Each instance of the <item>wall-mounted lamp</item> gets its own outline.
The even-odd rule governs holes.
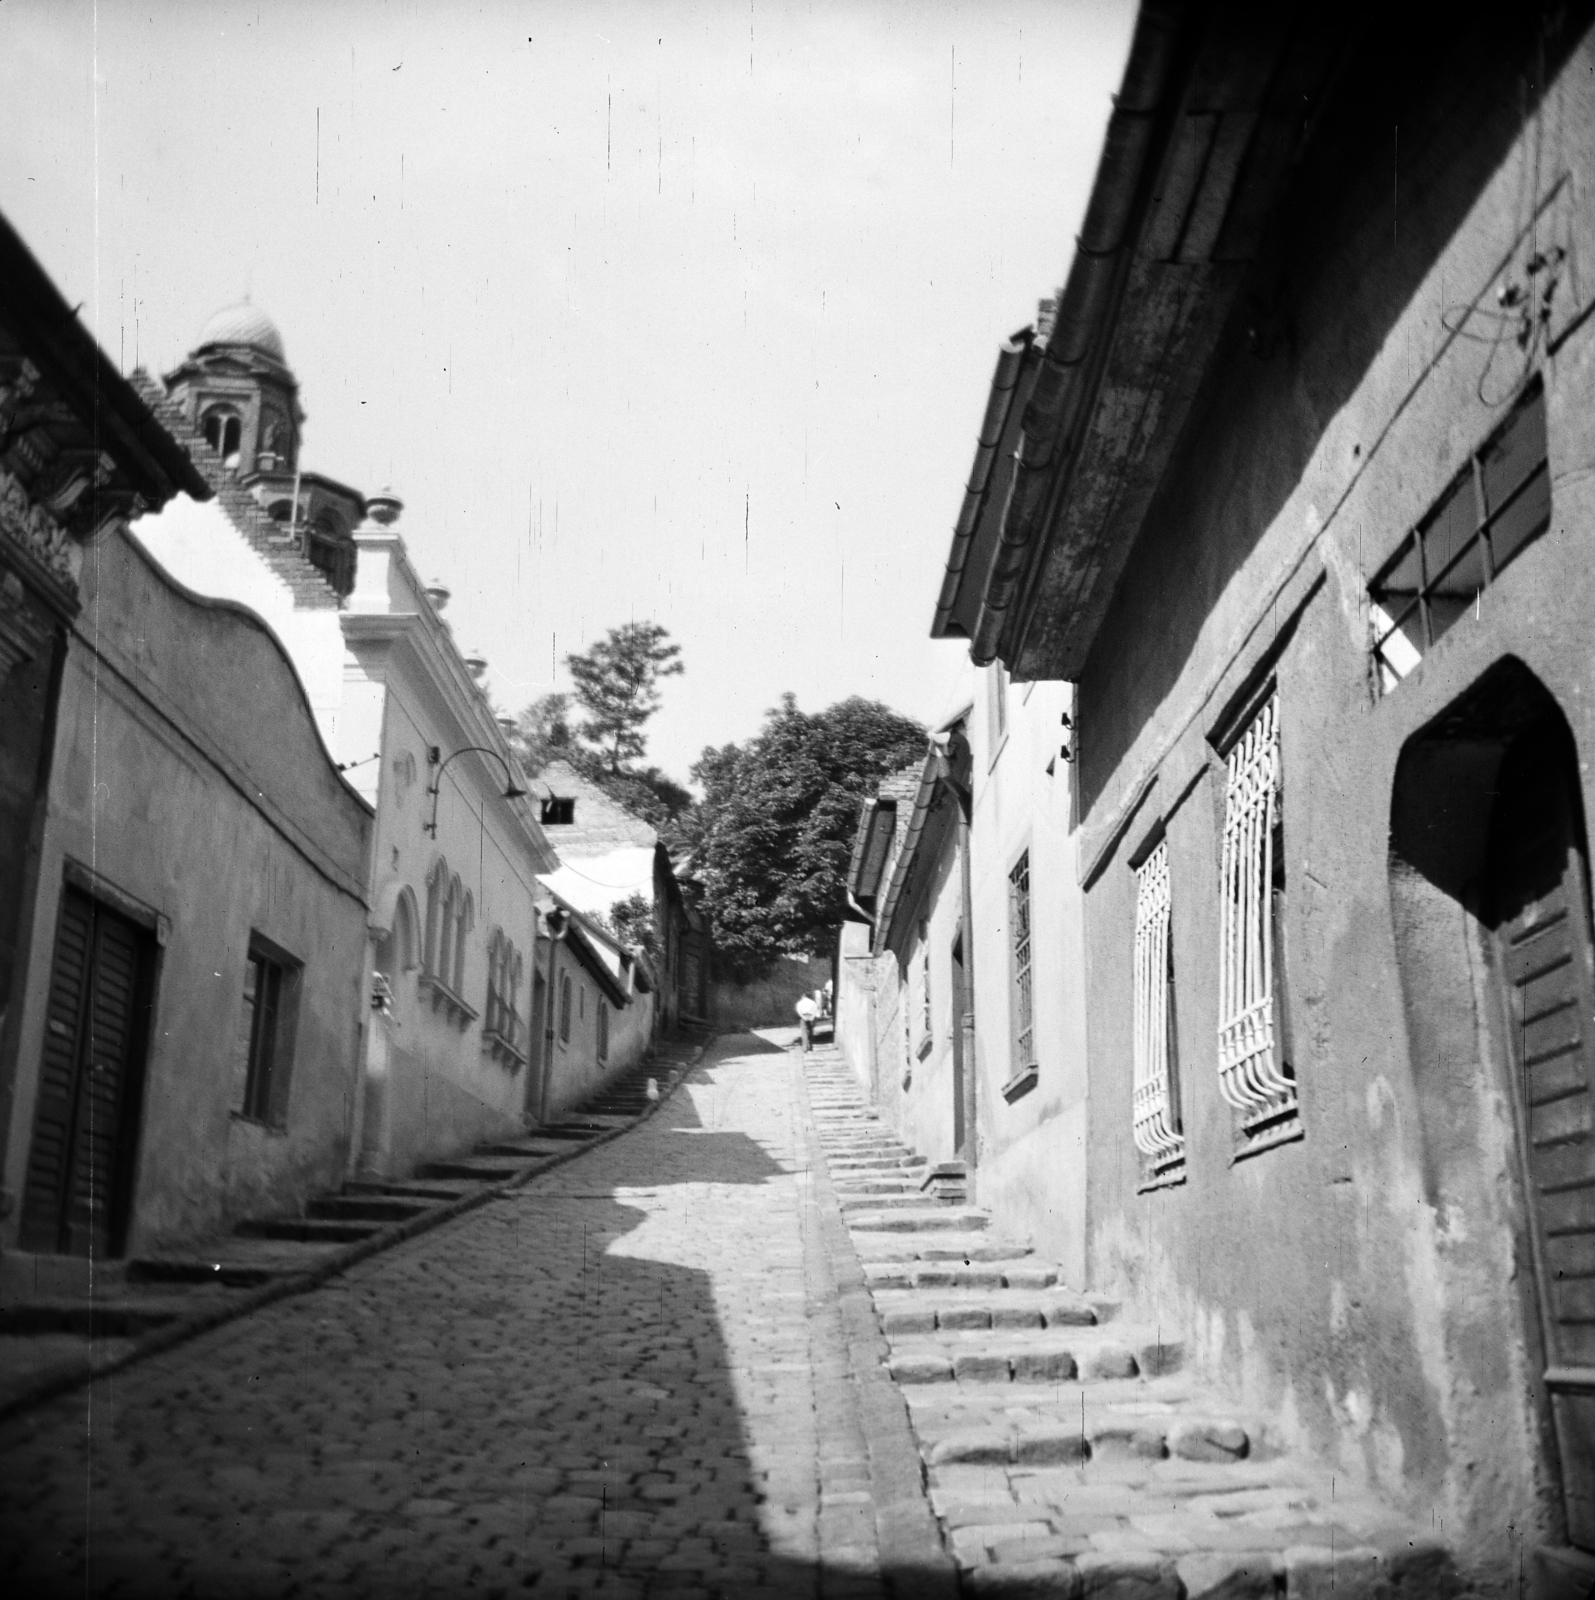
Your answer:
[[[428,746],[428,763],[434,768],[433,779],[426,792],[432,797],[431,819],[422,828],[435,839],[437,835],[437,816],[441,777],[448,764],[461,755],[468,753],[481,753],[492,757],[505,768],[506,786],[502,798],[509,800],[524,797],[528,792],[514,784],[512,771],[502,755],[491,747],[465,746],[442,759],[440,746]]]

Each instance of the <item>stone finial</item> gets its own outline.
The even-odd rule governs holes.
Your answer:
[[[403,509],[403,501],[392,492],[391,486],[385,484],[379,493],[367,499],[367,516],[381,526],[388,527],[397,521]]]
[[[480,681],[485,674],[489,664],[486,658],[478,650],[464,656],[464,663],[473,679]]]
[[[435,578],[425,587],[425,593],[436,611],[440,613],[444,611],[451,596],[451,591],[440,579]]]

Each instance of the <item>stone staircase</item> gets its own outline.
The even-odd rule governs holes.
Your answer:
[[[1270,1449],[1267,1429],[1187,1374],[1177,1329],[1122,1320],[1115,1301],[1072,1288],[1025,1243],[1001,1236],[988,1212],[963,1202],[956,1171],[933,1169],[886,1131],[835,1048],[819,1047],[806,1059],[809,1095],[821,1147],[889,1348],[889,1369],[908,1407],[932,1502],[968,1594],[1179,1600],[1363,1600],[1453,1596],[1463,1590],[1446,1547],[1320,1466]]]
[[[655,1102],[647,1095],[650,1077],[661,1094],[674,1074],[702,1053],[702,1034],[686,1033],[663,1042],[640,1063],[606,1083],[569,1116],[519,1137],[485,1143],[463,1156],[426,1163],[407,1179],[349,1179],[338,1190],[311,1197],[300,1213],[244,1219],[231,1231],[115,1261],[99,1262],[63,1257],[0,1257],[0,1414],[16,1409],[64,1380],[127,1358],[145,1341],[171,1335],[178,1324],[224,1320],[272,1286],[335,1269],[338,1261],[403,1238],[430,1214],[575,1153],[607,1133],[629,1126]]]

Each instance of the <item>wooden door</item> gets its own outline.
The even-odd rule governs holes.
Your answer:
[[[49,989],[33,1136],[25,1184],[19,1242],[22,1248],[47,1253],[114,1256],[122,1250],[127,1230],[144,1043],[146,1038],[154,944],[145,931],[79,889],[64,889]]]
[[[1492,817],[1489,876],[1514,1080],[1520,1150],[1531,1225],[1546,1401],[1550,1410],[1569,1542],[1595,1550],[1595,1109],[1591,1093],[1595,1045],[1595,951],[1592,946],[1587,854],[1570,739],[1558,728],[1518,739],[1507,751]]]

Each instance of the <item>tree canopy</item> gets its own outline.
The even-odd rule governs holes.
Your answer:
[[[661,705],[660,679],[683,673],[680,646],[670,642],[669,632],[659,623],[630,621],[613,628],[585,652],[568,654],[565,662],[575,684],[575,695],[586,716],[576,731],[586,746],[601,757],[611,774],[620,774],[624,764],[641,759],[647,746],[642,730]]]
[[[845,877],[861,801],[882,777],[924,756],[926,729],[880,703],[852,697],[815,714],[802,712],[790,692],[767,715],[762,731],[746,743],[706,748],[691,772],[705,796],[684,821],[683,841],[695,848],[695,873],[703,886],[703,904],[713,921],[716,955],[738,976],[754,975],[781,952],[827,953],[845,909]]]
[[[566,761],[619,804],[663,831],[693,803],[689,792],[654,765],[642,769],[632,765],[647,749],[643,729],[660,706],[659,679],[683,673],[679,647],[660,624],[629,622],[612,629],[586,652],[566,656],[566,664],[576,684],[575,695],[558,692],[539,697],[521,711],[509,740],[528,774],[535,775],[556,759]],[[573,723],[573,697],[586,717],[579,724]]]

